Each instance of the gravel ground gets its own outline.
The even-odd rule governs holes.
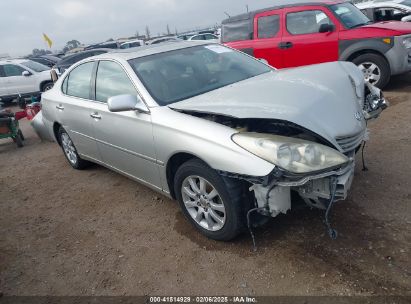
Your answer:
[[[10,140],[0,140],[0,292],[9,295],[261,295],[410,295],[411,277],[410,261],[411,225],[411,74],[394,78],[385,92],[392,106],[385,111],[380,119],[370,124],[371,135],[366,154],[369,172],[362,172],[359,158],[352,191],[346,201],[338,203],[333,212],[333,220],[340,237],[333,242],[326,234],[321,211],[306,208],[295,210],[285,216],[280,216],[256,231],[258,251],[253,253],[250,236],[246,234],[230,243],[220,243],[209,240],[197,233],[184,218],[176,203],[124,177],[99,166],[93,166],[85,171],[72,170],[66,161],[59,146],[53,143],[42,143],[33,132],[26,120],[21,123],[26,139],[26,146],[18,150]]]

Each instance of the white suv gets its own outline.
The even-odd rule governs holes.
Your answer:
[[[48,67],[33,61],[25,59],[13,59],[9,60],[0,60],[0,102],[6,103],[11,101],[16,98],[27,98],[33,96],[37,96],[42,92],[46,91],[52,88],[53,84],[50,73],[50,69]]]

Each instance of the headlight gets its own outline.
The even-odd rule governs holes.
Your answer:
[[[403,41],[403,43],[405,47],[405,48],[409,49],[407,48],[411,48],[411,37],[407,37],[409,38],[405,38]]]
[[[313,172],[341,165],[349,161],[346,156],[335,150],[326,146],[305,140],[268,134],[254,133],[237,133],[232,136],[232,140],[237,144],[246,150],[267,161],[292,173],[306,173]]]

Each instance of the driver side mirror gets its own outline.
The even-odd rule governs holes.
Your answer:
[[[139,96],[131,95],[118,95],[116,96],[110,97],[107,102],[109,111],[112,112],[137,111],[141,113],[149,113],[149,110],[145,104]]]
[[[321,24],[319,28],[319,33],[323,33],[332,32],[335,30],[335,26],[331,24]]]
[[[22,72],[22,76],[23,76],[27,77],[33,75],[28,71],[24,71]]]

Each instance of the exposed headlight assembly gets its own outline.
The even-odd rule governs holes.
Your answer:
[[[237,133],[232,136],[232,140],[237,144],[246,150],[267,161],[287,171],[298,174],[319,171],[329,168],[338,166],[348,162],[349,160],[345,155],[329,147],[316,143],[300,139],[268,134],[254,133]]]
[[[406,49],[407,47],[407,49],[411,48],[411,37],[406,37],[408,38],[404,38],[403,43]]]

